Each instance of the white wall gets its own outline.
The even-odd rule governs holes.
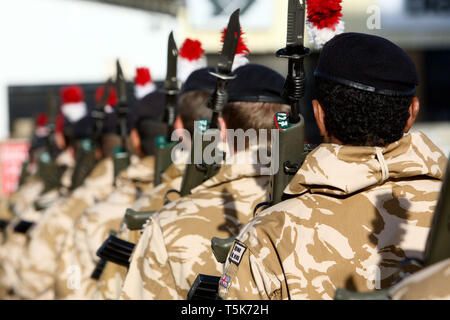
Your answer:
[[[153,13],[116,6],[77,0],[0,0],[0,140],[9,135],[7,85],[22,85],[89,82],[104,82],[106,78],[115,74],[115,59],[119,56],[126,77],[131,80],[136,66],[144,65],[150,68],[154,80],[160,80],[165,77],[167,40],[168,34],[177,28],[175,18],[168,15]],[[176,30],[175,37],[179,41]]]

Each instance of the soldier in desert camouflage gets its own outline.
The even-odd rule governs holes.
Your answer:
[[[154,215],[148,223],[133,253],[128,273],[124,283],[121,299],[186,299],[188,291],[198,273],[220,274],[223,266],[215,260],[210,246],[213,235],[226,238],[238,233],[242,225],[248,222],[253,216],[253,210],[256,205],[267,200],[268,176],[264,174],[263,165],[253,164],[245,161],[241,163],[224,163],[217,174],[191,191],[191,194],[165,206]],[[248,64],[235,70],[237,78],[229,82],[228,93],[229,101],[223,110],[219,121],[223,136],[226,129],[256,129],[273,129],[273,113],[288,110],[280,94],[284,80],[279,74],[268,68],[258,65]],[[236,159],[241,155],[254,156],[258,148],[236,150],[229,150],[225,152],[235,153]]]
[[[175,123],[175,129],[179,130],[186,129],[192,136],[194,129],[194,122],[203,118],[207,118],[211,116],[211,110],[206,107],[207,99],[214,89],[215,80],[208,72],[209,68],[203,68],[192,73],[184,84],[178,100],[178,112],[177,119]],[[181,186],[182,178],[188,154],[180,150],[175,160],[162,175],[162,183],[146,193],[131,206],[135,211],[151,211],[160,209],[165,203],[166,195],[169,190],[180,190]],[[108,299],[117,299],[120,294],[122,285],[127,271],[126,267],[111,262],[107,262],[105,269],[100,278],[98,284],[98,296],[95,298]],[[129,230],[123,222],[118,237],[133,243],[137,243],[140,236],[140,230]],[[184,145],[184,150],[190,150],[189,141],[182,141]],[[173,196],[167,195],[168,200],[173,200]]]
[[[244,228],[237,238],[228,257],[219,286],[219,295],[225,299],[331,299],[337,287],[363,291],[390,287],[399,278],[399,263],[406,258],[421,258],[438,196],[447,158],[423,133],[407,134],[419,111],[419,101],[414,95],[418,79],[417,72],[413,62],[403,50],[383,38],[361,34],[345,33],[335,37],[326,44],[321,54],[315,74],[317,82],[317,100],[313,101],[315,118],[325,142],[310,153],[299,170],[286,188],[284,193],[293,198],[282,202],[262,212]],[[402,271],[408,274],[417,271],[419,267],[409,264]]]
[[[14,290],[19,297],[27,299],[52,299],[54,295],[54,288],[53,284],[56,267],[56,261],[63,243],[77,216],[95,203],[107,197],[113,189],[114,171],[111,155],[113,147],[120,140],[115,133],[115,112],[107,112],[103,129],[101,159],[94,167],[81,186],[72,191],[68,196],[60,199],[42,213],[42,218],[36,226],[29,233],[30,239],[23,255],[20,259],[17,271],[21,281],[15,286]],[[117,98],[111,89],[107,107],[111,108]],[[83,130],[91,129],[85,123],[76,130],[85,136],[89,134]],[[82,119],[91,118],[87,114]]]
[[[49,204],[64,196],[71,184],[71,176],[73,172],[75,162],[73,156],[73,151],[70,146],[65,147],[65,140],[62,133],[62,122],[57,120],[58,124],[55,131],[55,141],[59,144],[55,146],[61,151],[57,156],[55,160],[56,165],[63,170],[58,188],[53,188],[44,193],[45,184],[39,176],[39,174],[36,170],[37,163],[30,159],[29,168],[35,171],[15,193],[8,200],[8,204],[4,212],[9,212],[7,220],[9,222],[4,231],[3,243],[0,249],[0,284],[1,290],[0,294],[3,299],[10,298],[14,298],[14,292],[13,287],[19,282],[16,271],[18,266],[18,262],[28,241],[27,229],[22,229],[16,232],[16,228],[21,222],[25,222],[30,225],[35,224],[40,220],[42,214],[34,205],[35,201],[39,199]],[[41,120],[36,129],[36,135],[40,135],[40,138],[34,139],[30,153],[33,158],[37,158],[45,149],[46,139],[49,139],[46,118],[44,123],[41,116]],[[61,116],[58,120],[62,120]]]
[[[188,155],[178,149],[176,161],[166,171],[163,175],[163,182],[154,189],[140,187],[140,193],[133,197],[123,198],[120,202],[112,199],[113,194],[103,203],[97,205],[89,210],[77,222],[74,229],[74,243],[73,248],[64,252],[71,252],[71,256],[81,257],[77,259],[72,257],[71,263],[79,265],[82,271],[81,284],[82,288],[64,296],[64,298],[102,298],[97,295],[96,286],[99,284],[90,277],[98,258],[95,253],[102,243],[108,236],[110,230],[122,231],[118,238],[126,236],[129,232],[124,225],[120,228],[126,208],[132,207],[137,210],[155,210],[161,208],[164,204],[166,191],[179,189],[185,160]],[[180,98],[181,106],[174,125],[175,129],[181,129],[186,128],[193,131],[193,122],[208,113],[208,109],[204,106],[208,95],[207,89],[212,90],[212,84],[207,83],[204,89],[192,88],[188,85]],[[203,54],[200,41],[196,40],[186,39],[181,48],[177,63],[183,62],[190,52],[195,52],[196,56],[189,56],[194,59],[185,62],[176,70],[177,76],[181,75],[180,80],[183,84],[187,81],[186,77],[200,67],[206,65],[206,59]],[[144,152],[155,149],[154,137],[148,135],[149,128],[148,121],[153,121],[151,128],[160,120],[154,117],[155,103],[150,102],[139,106],[137,113],[136,131],[140,139],[139,145]],[[142,169],[136,171],[135,181],[142,179],[148,179],[148,175]],[[136,231],[129,236],[137,243]],[[61,277],[60,285],[64,285],[66,277]],[[70,260],[66,259],[67,263],[61,263],[61,266],[67,265]],[[118,276],[124,272],[120,272],[114,279],[119,280]],[[152,170],[151,175],[152,183],[154,174]],[[119,297],[117,291],[113,298]],[[141,200],[133,204],[140,196]],[[116,289],[119,284],[112,284]],[[162,93],[155,93],[161,97]],[[157,105],[162,108],[163,103]],[[116,266],[121,270],[121,266]]]

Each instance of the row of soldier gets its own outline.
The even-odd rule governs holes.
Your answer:
[[[192,164],[188,161],[195,142],[183,137],[177,148],[171,137],[185,130],[193,137],[200,131],[198,123],[217,131],[223,139],[221,149],[237,158],[242,153],[255,160],[262,149],[277,142],[268,133],[267,144],[231,148],[227,136],[229,130],[271,130],[280,128],[279,117],[286,116],[292,123],[282,130],[296,129],[302,121],[290,120],[300,97],[292,95],[284,77],[268,67],[249,63],[247,48],[235,13],[222,37],[224,43],[217,68],[208,68],[200,41],[187,39],[178,52],[173,37],[169,35],[167,75],[163,92],[153,84],[148,68],[137,68],[135,80],[136,108],[128,109],[123,75],[118,62],[115,83],[109,81],[96,92],[97,107],[91,111],[84,103],[81,88],[74,86],[62,88],[60,113],[46,121],[43,116],[38,119],[27,170],[30,174],[12,196],[2,202],[3,240],[0,250],[0,279],[1,299],[181,299],[201,297],[201,285],[210,281],[217,286],[215,296],[230,299],[331,299],[338,287],[367,292],[396,285],[389,295],[395,297],[449,298],[448,260],[432,268],[419,272],[419,282],[434,289],[429,292],[417,285],[414,276],[402,281],[402,277],[419,271],[448,159],[423,133],[408,133],[419,112],[419,100],[414,96],[418,78],[414,64],[404,51],[386,39],[362,34],[345,33],[333,38],[323,48],[316,71],[316,98],[313,102],[314,116],[324,141],[312,150],[303,147],[302,131],[286,149],[303,156],[297,166],[283,162],[282,173],[289,174],[289,183],[282,187],[283,201],[274,202],[273,175],[267,173],[267,164],[253,163]]]

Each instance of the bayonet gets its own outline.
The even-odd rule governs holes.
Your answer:
[[[127,117],[128,109],[127,102],[126,87],[126,83],[119,60],[117,58],[116,65],[117,72],[116,79],[116,85],[118,97],[118,102],[117,109],[119,121],[119,132],[122,139],[122,147],[126,149],[127,125]]]
[[[171,141],[171,135],[174,129],[174,125],[177,109],[176,97],[179,91],[179,83],[177,77],[177,66],[178,50],[173,36],[173,32],[170,32],[168,40],[167,65],[167,69],[166,78],[164,85],[164,89],[166,94],[166,105],[164,117],[164,120],[167,124],[168,128],[167,137],[167,141]]]
[[[227,85],[228,81],[236,77],[232,74],[232,67],[240,36],[240,26],[239,17],[240,9],[237,9],[230,17],[226,32],[222,49],[215,72],[210,72],[213,76],[217,77],[216,88],[209,101],[208,106],[213,112],[210,127],[213,129],[218,128],[217,120],[220,113],[226,104],[228,99],[227,92]]]
[[[130,164],[130,157],[129,153],[127,149],[127,144],[126,139],[128,134],[127,129],[127,118],[128,110],[126,90],[126,83],[119,60],[117,58],[116,65],[117,72],[116,79],[116,86],[118,98],[117,111],[119,123],[119,133],[121,137],[121,147],[117,147],[114,151],[113,159],[114,163],[114,175],[115,177]]]
[[[237,9],[230,17],[225,36],[222,50],[219,59],[217,67],[218,74],[227,76],[231,74],[232,68],[233,63],[239,40],[240,36],[240,28],[239,15],[240,9]]]
[[[220,168],[220,164],[217,163],[208,165],[204,163],[199,164],[195,164],[195,157],[196,143],[201,143],[202,155],[207,141],[212,141],[218,130],[218,117],[228,101],[227,88],[227,84],[230,79],[236,78],[232,73],[232,67],[240,35],[239,10],[238,8],[230,17],[225,36],[223,45],[215,71],[210,73],[217,78],[215,90],[208,101],[207,105],[213,112],[209,127],[207,125],[204,132],[200,132],[196,129],[195,135],[204,135],[198,139],[193,138],[191,148],[191,162],[187,166],[184,174],[180,193],[182,197],[189,194],[191,190],[208,179],[215,175]]]
[[[288,65],[288,73],[282,95],[291,104],[290,121],[293,124],[300,122],[299,109],[299,101],[304,96],[305,86],[305,75],[303,63],[304,58],[311,53],[309,49],[304,47],[303,40],[305,13],[305,7],[304,0],[289,0],[288,11],[287,36],[286,47],[277,51],[276,56],[282,58],[287,58],[289,62]]]
[[[289,0],[288,9],[287,34],[286,47],[288,48],[303,47],[304,43],[304,36],[303,38],[304,31],[305,11],[305,7],[304,0]]]
[[[107,102],[109,96],[111,91],[111,87],[113,83],[111,78],[109,78],[105,84],[104,87],[100,101],[92,112],[92,116],[95,121],[95,125],[94,140],[97,145],[100,146],[100,141],[99,141],[102,134],[105,118],[105,114],[104,107],[106,106]]]
[[[177,68],[178,50],[173,36],[173,32],[171,32],[168,39],[167,58],[167,67],[166,78],[164,84],[164,91],[166,95],[166,105],[163,120],[167,125],[167,135],[160,135],[156,137],[156,147],[155,164],[154,185],[156,186],[162,182],[161,176],[172,163],[171,152],[176,143],[171,141],[171,136],[174,129],[174,125],[177,113],[177,96],[179,92],[179,82],[177,78]]]

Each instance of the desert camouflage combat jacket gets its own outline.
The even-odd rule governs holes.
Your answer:
[[[389,290],[391,298],[395,300],[420,300],[424,299],[429,300],[450,300],[450,258],[432,265],[406,278]]]
[[[44,189],[44,184],[37,174],[32,175],[26,179],[25,183],[21,186],[12,194],[8,197],[3,199],[0,208],[0,217],[22,216],[27,210],[34,210],[34,202],[39,198],[43,198],[48,203],[52,202],[62,195],[64,195],[66,191],[70,186],[71,182],[70,176],[71,178],[75,164],[75,160],[69,151],[65,150],[57,157],[56,162],[58,166],[62,166],[66,168],[61,178],[61,190],[51,190],[44,194],[41,194]]]
[[[120,173],[115,182],[116,188],[107,198],[91,207],[78,217],[65,242],[57,262],[58,266],[56,274],[56,299],[93,299],[96,291],[97,281],[90,278],[99,259],[96,253],[100,246],[109,235],[111,230],[118,231],[127,208],[131,207],[138,197],[147,192],[153,187],[154,171],[154,156],[149,156],[136,163],[131,165]]]
[[[369,291],[375,288],[388,288],[398,279],[398,264],[406,258],[422,258],[424,248],[447,160],[441,151],[423,133],[412,133],[384,148],[345,146],[333,144],[322,144],[308,155],[304,163],[285,190],[285,193],[295,196],[264,211],[243,229],[229,254],[219,286],[219,294],[226,299],[333,299],[335,289],[340,287],[360,291]],[[404,272],[415,272],[418,268],[411,267]]]
[[[256,205],[267,200],[267,190],[269,183],[269,177],[261,175],[260,165],[242,164],[223,165],[217,174],[193,190],[191,195],[179,199],[165,206],[148,222],[132,256],[129,270],[124,283],[121,299],[186,299],[188,292],[198,273],[221,275],[222,264],[216,261],[211,249],[211,237],[227,238],[238,234],[242,225],[246,224],[253,216],[253,211]]]
[[[61,188],[51,190],[41,195],[41,193],[44,189],[44,184],[39,178],[32,176],[13,194],[12,199],[9,199],[11,214],[10,222],[4,232],[3,242],[0,246],[0,298],[15,298],[14,288],[18,286],[20,282],[17,272],[19,266],[19,262],[23,254],[29,238],[26,234],[15,232],[14,229],[22,220],[31,223],[38,223],[42,216],[42,212],[35,209],[34,202],[39,198],[44,203],[50,204],[55,202],[70,188],[71,178],[75,163],[69,151],[65,151],[60,154],[56,160],[57,165],[67,167],[61,178]]]
[[[100,161],[95,167],[80,187],[73,191],[69,197],[61,199],[44,211],[42,218],[36,226],[30,233],[31,239],[27,247],[23,256],[20,260],[19,275],[21,280],[20,284],[15,290],[21,298],[30,299],[53,299],[55,288],[55,273],[57,269],[56,262],[61,250],[66,237],[73,226],[74,220],[88,208],[95,203],[104,199],[110,194],[113,189],[114,172],[113,169],[113,162],[111,158],[107,158]]]
[[[165,195],[170,190],[180,190],[185,164],[181,162],[178,164],[173,164],[162,174],[162,183],[146,193],[133,204],[132,208],[137,211],[151,211],[160,209],[164,204]],[[107,262],[103,272],[97,284],[97,289],[94,298],[99,299],[104,299],[113,300],[119,298],[122,288],[123,282],[127,273],[127,268],[123,266],[111,262]],[[141,234],[140,230],[129,230],[124,222],[122,224],[120,232],[117,236],[122,239],[135,244],[138,242]],[[173,200],[168,195],[169,200]]]

